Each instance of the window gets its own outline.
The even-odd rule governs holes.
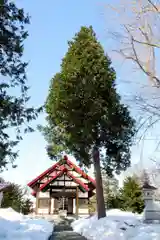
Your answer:
[[[49,199],[47,198],[42,198],[38,200],[40,201],[39,202],[38,207],[41,208],[48,208],[49,206]]]

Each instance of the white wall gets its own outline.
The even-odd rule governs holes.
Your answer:
[[[64,181],[59,180],[61,181],[56,181],[51,184],[53,186],[64,186]],[[79,185],[77,184],[76,183],[72,181],[68,181],[68,183],[66,180],[65,185],[68,186],[75,186]]]
[[[37,214],[49,214],[49,209],[48,208],[46,209],[47,208],[41,209],[43,208],[38,208],[38,210]]]
[[[81,198],[88,198],[88,192],[86,192],[84,193],[79,191],[78,195],[80,199]]]
[[[48,192],[39,192],[39,198],[49,198],[50,197],[50,193]]]
[[[89,209],[87,208],[88,209],[84,208],[86,209],[80,208],[79,207],[78,214],[89,214]]]
[[[89,210],[90,209],[86,208],[79,207],[78,212],[78,214],[89,214]],[[76,214],[76,199],[73,199],[73,214]]]

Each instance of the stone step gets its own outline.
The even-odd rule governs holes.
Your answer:
[[[69,225],[55,225],[54,230],[54,232],[69,231],[72,231],[72,227]]]
[[[87,239],[82,236],[72,231],[71,222],[74,220],[72,219],[62,218],[58,220],[61,220],[59,221],[54,221],[54,231],[53,233],[48,240],[85,240]]]
[[[85,240],[87,239],[82,236],[72,231],[63,231],[61,232],[54,232],[52,236],[51,236],[49,240]]]

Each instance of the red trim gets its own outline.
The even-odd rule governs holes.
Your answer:
[[[86,191],[89,191],[90,187],[89,189],[88,186],[87,186],[80,180],[75,177],[65,168],[67,170],[64,170],[64,166],[62,167],[60,163],[61,159],[59,162],[55,164],[51,167],[49,168],[37,177],[27,184],[29,187],[33,188],[34,186],[38,181],[43,179],[46,175],[47,174],[49,174],[55,170],[57,166],[59,166],[61,171],[56,175],[55,175],[45,183],[41,186],[40,190],[41,190],[45,187],[52,181],[55,179],[61,174],[65,171],[69,174],[72,179],[82,186]],[[89,180],[93,185],[92,189],[94,189],[96,187],[96,183],[94,179],[93,179],[89,176],[83,171],[69,160],[67,156],[63,156],[65,157],[62,159],[66,160],[67,165],[71,168],[74,168],[76,172],[80,174],[83,178]],[[36,194],[35,192],[34,194]]]
[[[63,167],[62,169],[61,167],[61,171],[50,179],[45,183],[41,186],[39,190],[41,191],[49,184],[56,179],[56,178],[61,176],[67,169]]]
[[[28,186],[32,188],[34,184],[35,185],[39,179],[40,181],[44,176],[45,178],[45,175],[50,173],[51,172],[59,165],[59,162],[53,165],[53,166],[49,168],[37,177],[27,184]]]
[[[35,197],[36,197],[36,192],[34,191],[30,194]]]
[[[96,183],[94,179],[93,179],[89,176],[83,171],[69,160],[67,156],[65,156],[65,160],[66,160],[68,165],[71,167],[73,167],[76,171],[78,173],[82,175],[83,177],[83,178],[87,179],[91,182],[92,182],[93,185],[96,186]]]
[[[81,180],[78,179],[74,176],[68,171],[67,170],[66,174],[73,179],[76,183],[80,185],[87,191],[89,191],[89,190],[88,186],[84,184]]]
[[[82,181],[78,179],[68,171],[69,170],[64,167],[61,167],[60,171],[61,170],[58,174],[54,176],[45,183],[40,187],[40,191],[41,191],[49,184],[57,178],[61,176],[65,171],[67,175],[73,179],[76,183],[80,185],[87,191],[88,191],[90,190],[87,185],[85,185]]]
[[[49,184],[53,181],[57,179],[56,178],[60,177],[65,171],[67,175],[73,179],[76,183],[80,185],[87,191],[88,191],[90,190],[87,185],[86,185],[80,180],[73,176],[67,169],[63,167],[62,169],[61,167],[61,170],[58,174],[54,176],[41,186],[39,190],[41,191]]]

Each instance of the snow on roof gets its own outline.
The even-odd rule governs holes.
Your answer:
[[[156,190],[158,188],[156,188],[148,183],[149,182],[144,182],[143,187],[142,185],[143,189],[153,190]]]

